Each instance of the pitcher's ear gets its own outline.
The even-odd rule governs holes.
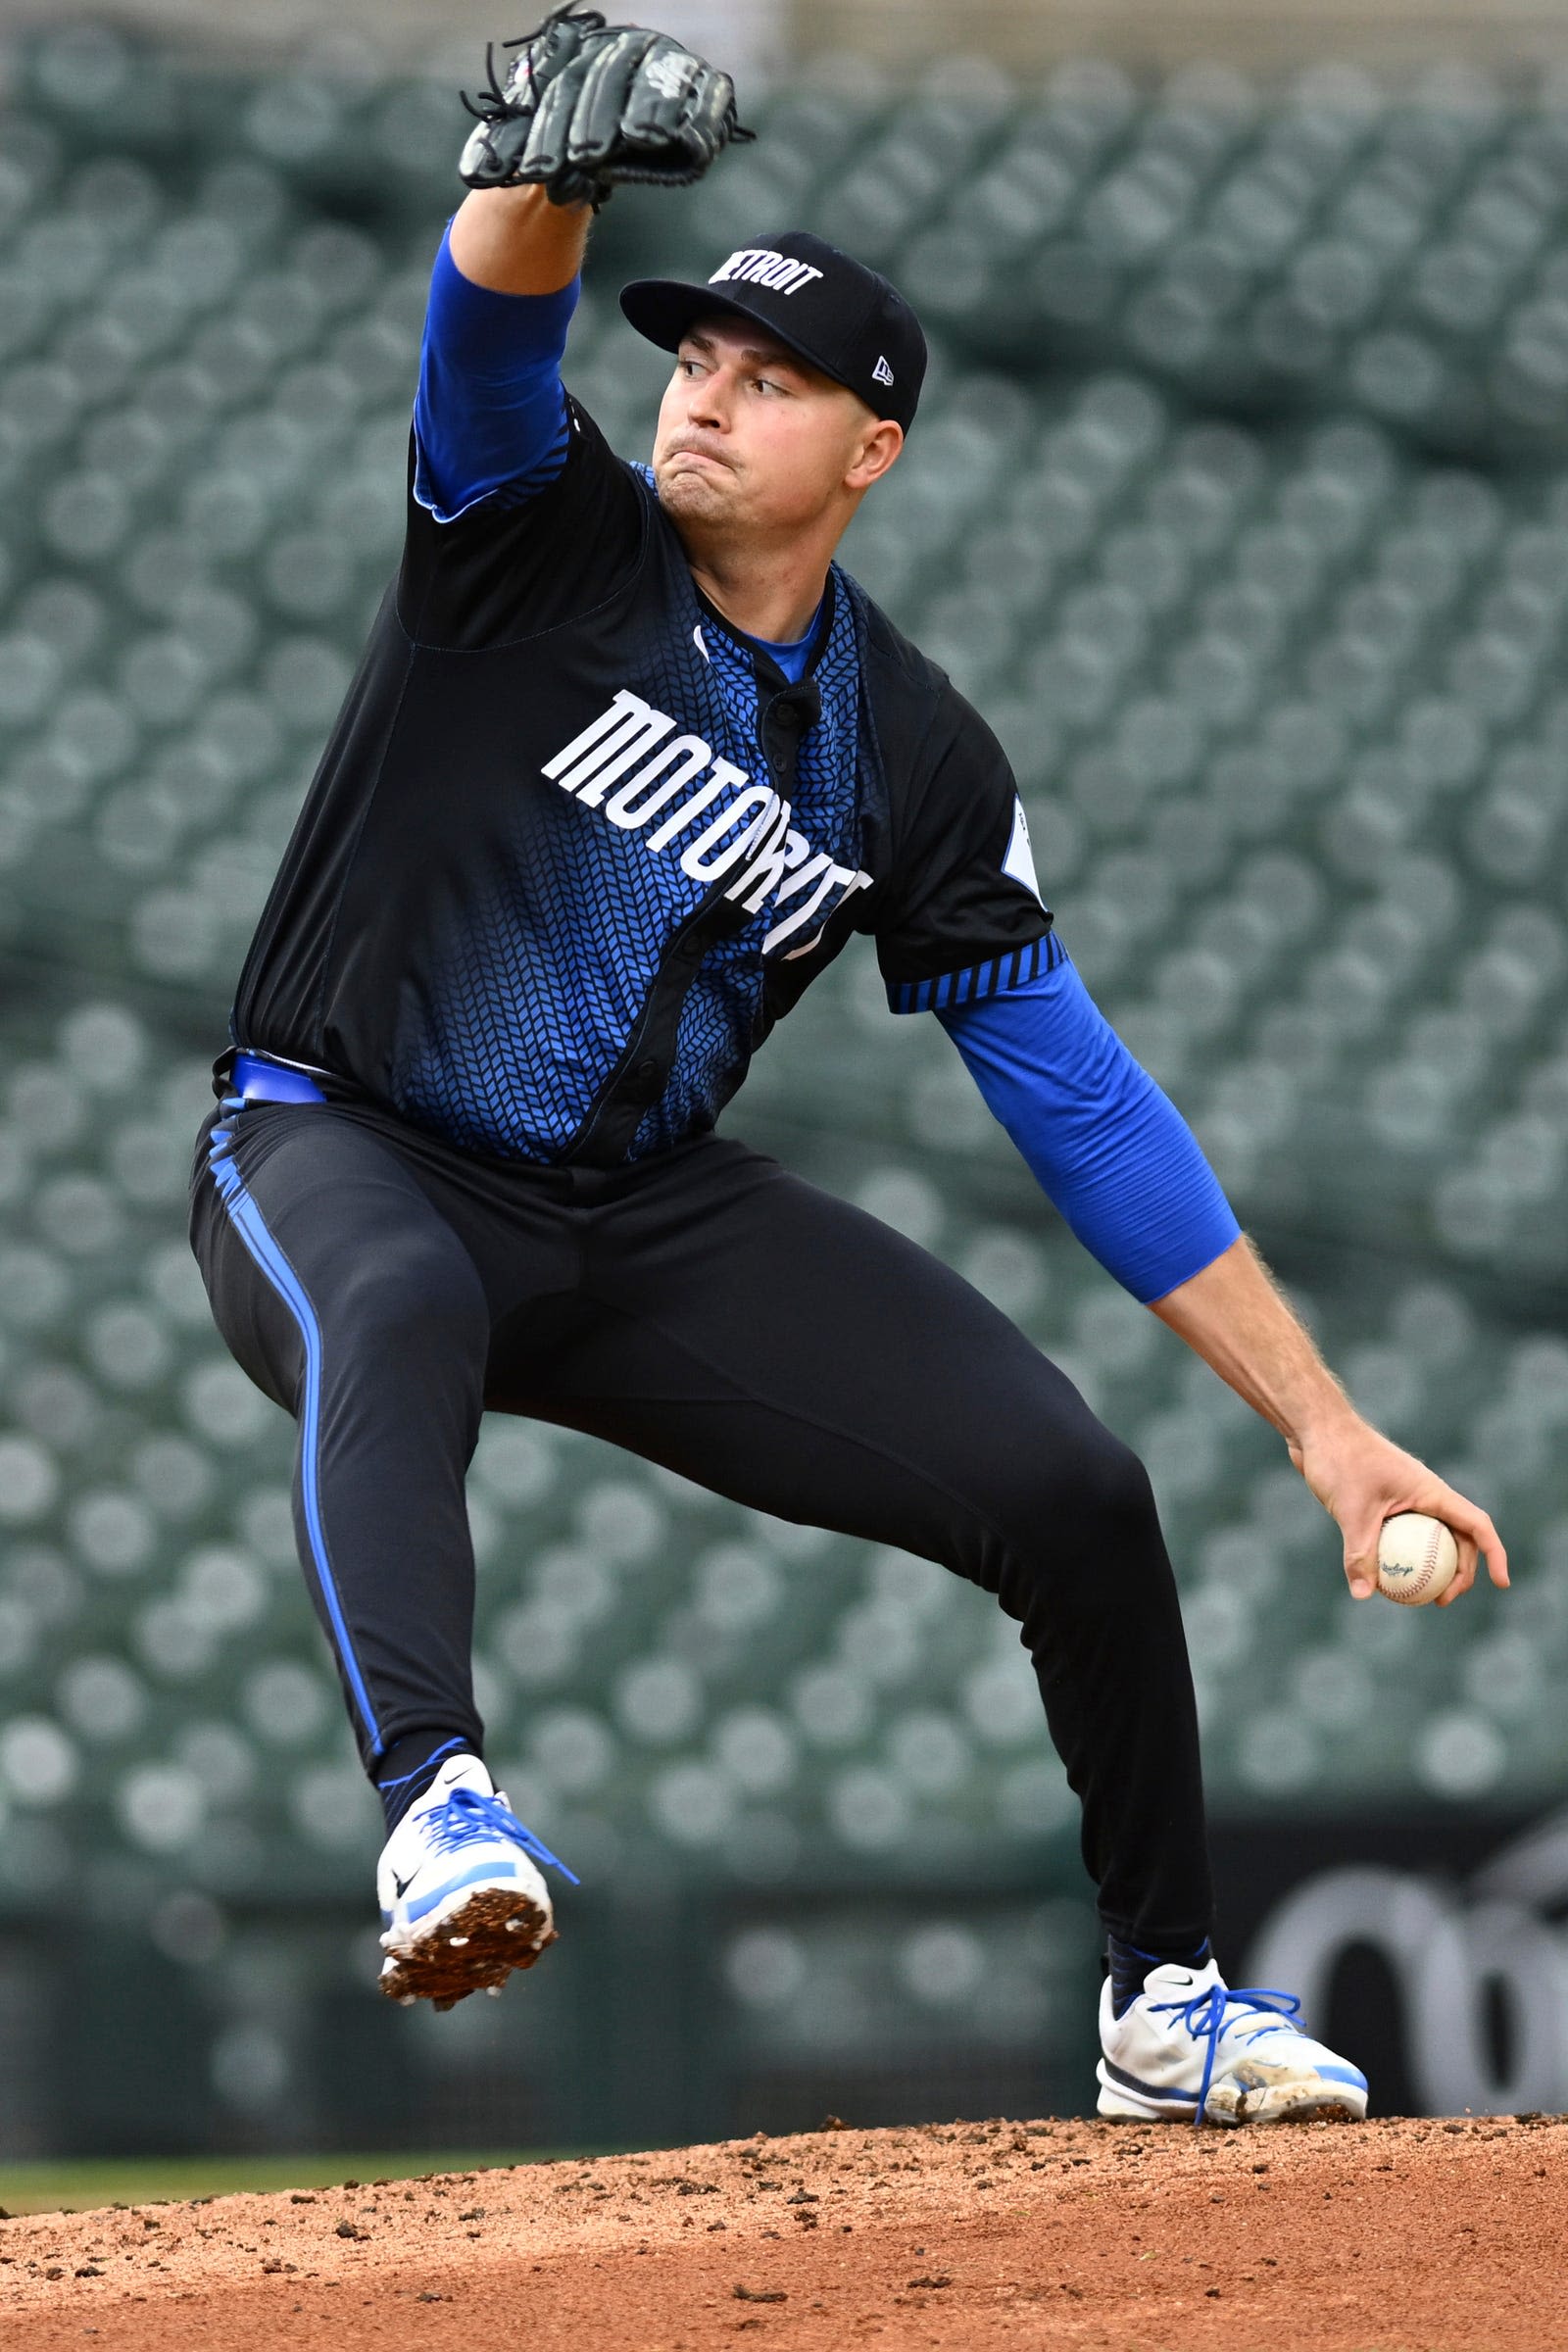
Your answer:
[[[858,488],[867,488],[886,473],[896,461],[903,448],[905,437],[903,428],[893,419],[877,419],[862,441],[858,455],[851,468],[851,477]]]

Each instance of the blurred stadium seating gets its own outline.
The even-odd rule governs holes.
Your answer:
[[[694,267],[785,219],[815,226],[894,272],[936,331],[931,396],[896,480],[855,527],[850,564],[991,715],[1016,762],[1062,935],[1112,1017],[1192,1116],[1245,1217],[1301,1292],[1358,1400],[1495,1508],[1523,1574],[1505,1618],[1483,1601],[1435,1621],[1343,1604],[1330,1528],[1252,1416],[1077,1250],[1027,1182],[934,1022],[889,1020],[869,954],[848,955],[768,1050],[731,1122],[943,1252],[1047,1347],[1151,1463],[1174,1539],[1219,1805],[1523,1802],[1562,1785],[1568,1724],[1544,1699],[1568,1665],[1568,700],[1557,660],[1568,598],[1568,114],[1450,74],[1395,99],[1350,73],[1316,72],[1267,98],[1216,70],[1148,87],[1087,63],[1025,90],[978,68],[956,97],[801,85],[755,109],[763,135],[695,201],[619,199],[605,218],[568,380],[628,455],[644,446],[662,363],[620,327],[612,287],[642,262]],[[181,1237],[187,1161],[239,956],[395,552],[425,270],[454,189],[455,97],[434,80],[224,78],[79,29],[24,48],[0,142],[0,1904],[21,1921],[68,1900],[154,1910],[166,1955],[217,1951],[225,1915],[287,1899],[358,1902],[375,1828],[291,1554],[287,1428],[221,1351]],[[494,1422],[472,1474],[483,1703],[513,1798],[592,1884],[679,1875],[740,1908],[721,1964],[750,2065],[808,2068],[888,1983],[853,1983],[878,1936],[779,1911],[782,1893],[972,1876],[1022,1888],[1045,1851],[1071,1889],[1071,1804],[1009,1625],[927,1564],[750,1516],[567,1433]],[[939,2017],[985,1973],[994,2032],[1040,2034],[1042,1970],[1082,1965],[1085,1914],[1074,1894],[1022,1957],[1017,1925],[908,1928],[897,1975],[903,2018]],[[217,2095],[262,2123],[285,2084],[250,2008],[213,2043]],[[844,1982],[840,2006],[800,1996],[811,1933]]]

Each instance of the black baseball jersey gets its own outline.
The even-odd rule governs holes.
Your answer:
[[[896,1008],[959,1002],[1032,979],[1056,952],[1033,880],[1013,778],[998,742],[976,713],[838,565],[833,568],[805,676],[797,685],[701,598],[646,468],[622,463],[573,403],[569,452],[558,479],[522,506],[487,501],[441,524],[415,498],[412,447],[406,547],[319,765],[244,965],[232,1024],[237,1046],[308,1066],[468,1151],[503,1159],[613,1167],[710,1128],[769,1029],[857,929],[872,933]]]

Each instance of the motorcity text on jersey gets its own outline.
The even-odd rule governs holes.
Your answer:
[[[691,880],[706,887],[734,874],[724,896],[755,915],[766,906],[776,917],[760,944],[765,956],[812,925],[811,936],[786,951],[792,956],[809,952],[830,916],[857,891],[869,887],[871,875],[838,864],[792,826],[793,806],[769,785],[759,783],[693,733],[676,733],[676,721],[629,690],[621,689],[604,711],[544,765],[542,775],[615,826],[639,837],[650,854],[666,854],[699,816],[711,808],[710,822],[677,854],[680,867]]]

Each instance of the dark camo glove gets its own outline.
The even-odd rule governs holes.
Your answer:
[[[491,52],[487,52],[488,91],[465,103],[478,120],[460,160],[460,177],[472,188],[539,183],[556,205],[602,204],[617,181],[686,186],[703,174],[728,141],[753,136],[738,124],[732,80],[668,36],[637,26],[609,26],[600,12],[568,6],[556,9],[533,33],[506,46],[519,49],[504,83],[497,82]]]

